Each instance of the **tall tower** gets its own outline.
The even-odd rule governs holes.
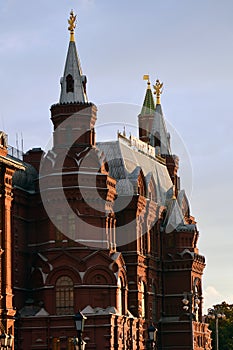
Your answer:
[[[76,17],[73,12],[71,12],[69,22],[70,39],[63,76],[61,79],[61,90],[59,103],[52,106],[51,109],[51,117],[54,127],[54,146],[56,150],[73,146],[71,143],[78,144],[83,147],[95,145],[95,134],[94,129],[96,118],[96,113],[97,109],[95,105],[88,102],[86,90],[87,79],[85,75],[82,74],[81,66],[76,47],[74,35],[74,30],[76,26]]]
[[[87,101],[86,85],[87,79],[82,73],[81,67],[77,52],[74,36],[74,31],[76,24],[76,17],[71,10],[69,22],[70,39],[63,77],[61,79],[61,91],[59,103],[51,106],[51,119],[54,125],[53,142],[53,146],[42,163],[40,171],[41,175],[40,185],[41,189],[45,187],[45,191],[41,191],[44,204],[47,203],[47,211],[55,224],[60,231],[64,231],[63,224],[60,219],[53,204],[51,204],[51,196],[56,201],[60,202],[60,209],[67,212],[67,217],[73,217],[75,213],[79,213],[74,221],[76,221],[75,225],[81,225],[82,228],[74,239],[82,243],[86,240],[96,247],[105,248],[114,247],[114,236],[106,237],[105,224],[103,227],[103,215],[105,216],[108,210],[109,216],[113,215],[112,202],[115,197],[115,181],[108,178],[108,173],[103,160],[99,154],[95,146],[95,127],[97,109],[95,105]],[[114,220],[108,220],[107,227],[114,232]],[[88,226],[88,238],[86,230],[83,226],[84,220]],[[90,213],[92,216],[92,224],[88,224]],[[87,204],[95,201],[96,205],[93,207]],[[58,188],[57,183],[60,183],[61,191]],[[93,191],[96,185],[99,191]],[[67,205],[63,204],[66,200]]]
[[[165,160],[168,171],[174,186],[176,195],[177,195],[180,186],[178,174],[179,164],[179,159],[177,155],[172,154],[171,150],[170,141],[170,134],[168,133],[163,113],[161,102],[161,95],[163,91],[163,84],[157,78],[154,88],[154,93],[156,96],[156,105],[152,127],[152,130],[150,138],[150,144],[155,147],[156,153],[160,155]]]
[[[18,201],[29,207],[24,214],[19,202],[15,204],[15,209],[19,206],[21,215],[15,212],[14,221],[21,244],[18,254],[21,258],[15,257],[15,267],[20,260],[22,268],[19,277],[14,271],[15,281],[15,305],[17,309],[17,337],[15,346],[18,350],[32,348],[51,349],[55,350],[74,349],[73,339],[76,335],[74,315],[80,309],[88,313],[86,332],[90,349],[102,349],[103,345],[112,350],[118,341],[118,333],[122,332],[122,323],[126,324],[123,332],[128,332],[133,323],[125,315],[127,311],[127,281],[125,263],[121,254],[116,252],[115,235],[116,220],[113,208],[113,203],[116,196],[116,180],[108,175],[108,167],[102,154],[95,146],[95,134],[94,129],[97,107],[87,100],[86,87],[86,79],[82,74],[74,37],[76,18],[72,10],[69,20],[70,41],[65,64],[64,75],[61,81],[61,92],[59,102],[51,107],[51,119],[54,126],[52,147],[44,153],[40,150],[34,149],[27,152],[24,159],[37,167],[37,179],[33,178],[35,189],[27,199],[27,204],[21,201],[22,193],[25,189],[25,184],[18,179]],[[23,216],[27,225],[22,227]],[[40,157],[42,157],[39,168],[37,164]],[[23,271],[28,271],[25,278]],[[26,169],[31,167],[26,163]]]
[[[159,331],[159,341],[158,345],[159,349],[209,349],[211,348],[210,333],[208,329],[208,325],[202,322],[202,304],[203,300],[202,291],[202,276],[205,265],[205,258],[199,252],[197,243],[199,235],[195,219],[190,213],[190,209],[188,200],[184,190],[180,190],[178,173],[179,160],[177,156],[172,154],[170,146],[170,138],[167,130],[160,99],[163,87],[163,84],[157,79],[154,87],[156,98],[155,108],[152,123],[150,115],[145,115],[144,125],[151,125],[151,131],[147,136],[145,141],[155,148],[155,154],[163,163],[166,168],[173,186],[167,191],[166,200],[163,213],[159,219],[159,224],[157,228],[160,239],[159,247],[158,276],[160,276],[161,299],[160,312],[160,319],[158,323]],[[139,136],[141,127],[140,123],[142,119],[139,119]],[[148,89],[145,96],[148,97]],[[143,108],[146,100],[145,97]]]

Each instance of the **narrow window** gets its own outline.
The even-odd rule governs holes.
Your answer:
[[[143,282],[141,282],[141,317],[144,318],[145,318],[146,314],[146,298],[145,294],[146,292],[145,283]]]
[[[72,76],[72,75],[69,74],[66,78],[66,90],[67,94],[69,92],[74,92],[74,80]]]
[[[67,276],[62,276],[57,280],[56,285],[56,314],[59,315],[65,315],[69,314],[69,315],[74,313],[74,302],[73,287],[73,283],[72,279]]]

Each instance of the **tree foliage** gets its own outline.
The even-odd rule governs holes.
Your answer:
[[[219,318],[218,321],[219,344],[219,350],[233,350],[233,304],[227,304],[226,302],[222,302],[221,304],[214,305],[213,308],[215,313],[221,315],[219,314],[224,314],[226,318]],[[209,328],[211,329],[212,333],[212,346],[213,350],[216,350],[216,319],[214,319],[208,318]]]

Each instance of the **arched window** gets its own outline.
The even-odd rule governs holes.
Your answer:
[[[66,90],[67,94],[69,92],[74,92],[74,80],[71,74],[69,74],[68,76],[67,74],[66,81]]]
[[[67,276],[63,276],[59,278],[58,279],[56,283],[56,314],[58,315],[62,315],[73,314],[74,312],[74,299],[73,286],[73,282],[71,278]]]
[[[123,286],[122,281],[120,277],[118,277],[118,281],[117,286],[118,286],[117,291],[117,307],[119,314],[123,314],[123,305],[124,301],[123,296],[124,298],[123,290]]]
[[[148,197],[149,199],[155,201],[156,203],[157,199],[156,187],[153,181],[153,178],[152,178],[149,183],[148,188]]]
[[[144,183],[142,176],[139,176],[138,179],[138,194],[142,196],[145,196],[145,192]]]

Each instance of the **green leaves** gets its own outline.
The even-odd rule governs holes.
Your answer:
[[[221,304],[214,305],[213,308],[216,312],[220,314],[224,314],[226,316],[224,319],[219,317],[218,322],[219,346],[219,350],[233,350],[233,304],[227,304],[226,302],[222,302]],[[209,327],[212,331],[212,344],[213,350],[216,350],[216,320],[214,319],[209,319],[208,321],[210,325]]]

